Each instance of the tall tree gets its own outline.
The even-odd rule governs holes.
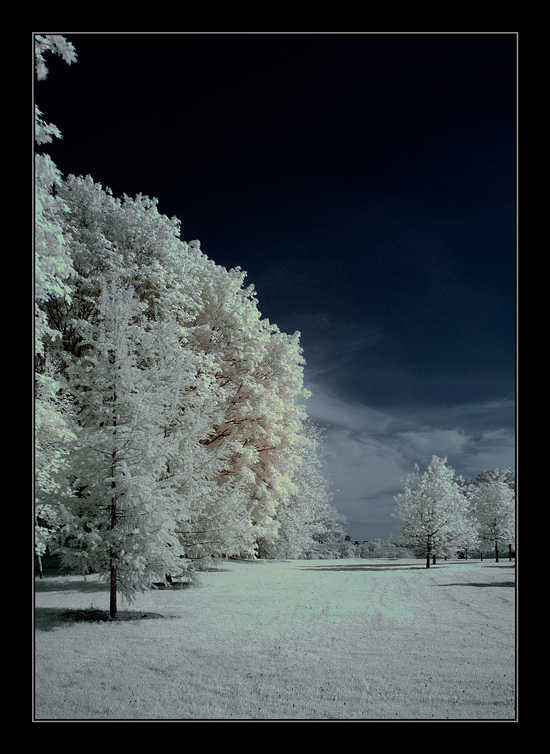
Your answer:
[[[66,420],[71,419],[67,440],[75,438],[62,475],[67,483],[62,544],[67,561],[84,565],[102,550],[102,569],[115,567],[122,589],[133,592],[132,579],[120,553],[126,546],[113,546],[113,559],[106,558],[102,541],[122,536],[123,521],[132,519],[125,505],[134,495],[138,468],[130,458],[143,456],[143,493],[150,501],[158,492],[160,538],[190,558],[254,552],[259,541],[276,537],[278,507],[288,504],[295,491],[295,479],[304,440],[301,431],[304,363],[298,333],[287,335],[261,316],[253,287],[244,285],[245,272],[219,267],[203,253],[198,242],[181,241],[179,220],[160,215],[156,200],[143,196],[118,198],[91,178],[70,176],[64,181],[46,161],[39,171],[44,200],[37,204],[42,255],[36,296],[39,351],[55,375],[56,398]],[[44,51],[59,53],[69,62],[75,58],[62,37],[37,38],[37,72],[45,77]],[[45,140],[58,133],[40,120],[41,138]],[[106,458],[114,462],[106,478]],[[150,542],[151,525],[142,530]],[[164,526],[169,517],[174,523],[173,530]],[[42,426],[54,427],[53,417]]]
[[[424,474],[420,475],[416,466],[416,472],[407,478],[403,492],[395,498],[398,508],[398,516],[403,523],[402,530],[403,541],[421,549],[426,556],[426,567],[429,568],[431,557],[440,549],[452,543],[459,543],[467,524],[466,500],[454,478],[454,470],[446,465],[446,460],[433,456]]]
[[[68,208],[57,192],[62,181],[60,172],[44,149],[55,138],[62,138],[57,126],[45,122],[42,112],[35,104],[35,192],[34,196],[35,218],[34,231],[35,363],[35,548],[39,561],[45,552],[58,525],[58,509],[60,497],[68,492],[68,471],[70,447],[74,437],[71,407],[62,394],[63,376],[58,364],[51,352],[51,345],[62,337],[54,322],[48,318],[46,310],[56,300],[68,305],[71,301],[74,270],[71,257],[63,236],[62,227]],[[35,51],[37,81],[44,81],[47,77],[45,58],[47,52],[59,53],[69,64],[77,58],[73,46],[57,35],[36,36]]]
[[[209,262],[204,273],[200,309],[187,330],[191,347],[211,356],[218,389],[222,397],[221,412],[206,443],[217,459],[224,459],[224,465],[219,476],[219,485],[234,499],[237,492],[243,500],[240,513],[242,553],[254,552],[256,542],[276,536],[275,511],[293,492],[292,477],[296,466],[300,461],[298,451],[303,442],[300,429],[304,413],[299,401],[305,394],[303,386],[303,358],[299,342],[299,332],[289,337],[261,316],[253,286],[244,287],[245,273],[238,269],[228,270]]]
[[[172,353],[171,363],[179,386],[171,418],[163,413],[164,433],[171,438],[168,476],[186,502],[185,514],[179,521],[181,540],[190,558],[254,552],[258,540],[276,536],[275,509],[293,493],[292,479],[303,439],[301,433],[304,362],[297,333],[289,337],[261,316],[253,287],[244,285],[245,272],[225,269],[206,257],[197,241],[189,244],[179,240],[179,224],[159,214],[155,202],[141,196],[119,200],[89,178],[69,177],[60,188],[60,195],[70,210],[64,225],[64,235],[76,269],[71,301],[56,299],[44,305],[48,316],[63,336],[61,360],[67,363],[82,356],[89,327],[93,324],[102,277],[114,276],[125,285],[132,286],[148,323],[165,324],[175,333],[164,350]]]
[[[129,601],[153,579],[177,568],[179,551],[175,530],[170,489],[162,483],[165,470],[166,440],[158,422],[170,400],[164,382],[163,364],[155,363],[148,345],[155,342],[155,333],[147,330],[142,320],[144,306],[136,298],[132,289],[114,280],[102,284],[96,315],[81,343],[81,354],[68,368],[68,382],[79,425],[72,464],[76,494],[66,500],[60,550],[66,564],[84,573],[93,571],[109,577],[110,585],[110,613],[113,618],[117,614],[119,589]]]

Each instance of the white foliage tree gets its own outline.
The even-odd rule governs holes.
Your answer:
[[[303,359],[297,333],[290,337],[261,317],[253,288],[244,286],[245,273],[237,269],[228,271],[206,257],[197,242],[188,244],[179,240],[179,224],[159,214],[155,202],[144,197],[118,199],[91,179],[70,176],[59,191],[70,212],[65,219],[64,234],[74,265],[74,288],[71,300],[53,299],[43,307],[61,334],[65,361],[80,357],[88,328],[93,321],[101,277],[114,274],[127,285],[132,285],[149,322],[170,323],[176,332],[169,347],[174,353],[173,368],[179,375],[179,392],[172,405],[178,409],[164,429],[173,442],[169,467],[173,482],[187,502],[186,515],[179,521],[181,538],[189,557],[253,553],[258,539],[276,536],[275,509],[291,495],[293,470],[299,459],[297,452],[302,443],[301,424],[304,413],[298,402],[303,395]]]
[[[77,56],[75,48],[68,40],[61,35],[50,35],[52,34],[40,35],[37,34],[34,39],[35,49],[35,68],[38,81],[46,79],[48,74],[48,69],[46,65],[46,53],[57,54],[69,65],[77,60]]]
[[[58,525],[58,499],[68,491],[67,470],[70,447],[74,437],[70,406],[63,397],[61,389],[63,380],[58,367],[50,352],[50,344],[61,337],[61,333],[47,316],[46,307],[57,300],[70,304],[72,293],[73,264],[63,237],[62,226],[67,208],[57,193],[61,180],[61,174],[47,153],[37,151],[56,138],[62,138],[58,128],[45,122],[41,111],[35,105],[35,184],[34,205],[35,209],[34,240],[35,263],[34,276],[35,322],[35,550],[40,562]],[[45,61],[46,51],[59,52],[69,64],[75,60],[74,50],[61,36],[36,36],[35,45],[37,80],[43,80],[48,76]]]
[[[166,441],[159,420],[170,404],[170,390],[166,383],[164,365],[155,359],[156,332],[145,327],[143,321],[143,304],[137,300],[132,289],[114,280],[105,282],[101,289],[96,316],[81,344],[81,356],[73,361],[68,370],[68,382],[79,423],[76,445],[72,455],[72,471],[77,494],[66,500],[60,550],[66,564],[84,573],[96,572],[110,578],[110,615],[116,616],[118,590],[129,600],[155,578],[177,569],[179,555],[170,486],[162,483],[165,478]]]
[[[218,389],[223,397],[223,411],[206,442],[217,459],[223,458],[225,464],[219,477],[219,482],[233,502],[237,493],[241,496],[241,554],[253,554],[258,540],[276,537],[275,510],[291,495],[293,470],[299,461],[297,452],[303,441],[300,431],[303,411],[298,402],[305,393],[303,386],[303,362],[298,333],[288,336],[260,315],[253,287],[244,287],[245,273],[238,269],[228,271],[210,262],[201,293],[201,308],[189,328],[190,343],[213,358]]]
[[[75,440],[75,427],[71,403],[63,396],[55,370],[50,374],[50,366],[45,364],[36,379],[34,423],[35,429],[35,451],[34,460],[35,482],[35,549],[42,576],[42,557],[51,545],[60,524],[60,501],[70,494],[69,472],[71,451]]]
[[[397,516],[402,522],[402,541],[424,552],[426,559],[426,567],[430,568],[430,558],[451,544],[459,546],[468,525],[466,500],[454,478],[454,470],[446,465],[446,460],[433,456],[425,472],[420,476],[417,465],[416,472],[407,478],[403,492],[396,496],[398,511]]]
[[[515,491],[515,473],[511,469],[498,467],[483,470],[476,475],[473,481],[473,485],[489,484],[497,481],[505,483],[511,490]]]
[[[156,200],[144,196],[116,198],[89,176],[63,179],[46,157],[37,166],[37,350],[43,367],[36,371],[56,375],[50,386],[62,411],[47,417],[52,395],[44,402],[40,420],[41,477],[55,470],[55,480],[42,480],[50,496],[61,500],[62,549],[66,563],[113,574],[113,596],[119,588],[130,598],[155,569],[171,571],[179,564],[175,552],[192,559],[257,552],[258,543],[274,541],[281,520],[276,517],[296,501],[297,470],[307,443],[302,431],[303,359],[298,333],[287,335],[261,316],[253,287],[244,285],[245,272],[224,269],[203,254],[199,243],[181,241],[179,220],[160,215]],[[74,51],[61,36],[37,37],[37,74],[40,80],[47,74],[43,56],[49,51],[73,63]],[[37,114],[37,139],[41,144],[60,134]],[[56,433],[70,450],[48,462]]]
[[[57,194],[61,181],[61,174],[47,153],[43,153],[36,150],[35,155],[35,260],[36,351],[40,356],[44,350],[43,342],[45,337],[55,337],[58,333],[49,326],[40,305],[48,300],[60,298],[69,301],[71,293],[69,281],[73,273],[72,261],[65,245],[61,225],[67,207]],[[60,35],[37,35],[35,39],[35,53],[36,71],[38,80],[46,80],[48,71],[45,65],[45,55],[47,51],[59,53],[69,64],[77,59],[74,48]],[[61,133],[55,125],[46,123],[39,108],[35,104],[35,143],[37,148],[52,142],[53,138],[61,138]]]
[[[288,499],[276,508],[277,538],[262,542],[262,554],[266,557],[284,557],[289,558],[306,557],[317,551],[319,544],[339,540],[344,534],[345,518],[330,504],[334,496],[324,462],[323,432],[310,418],[302,422],[302,432],[304,443],[300,451],[300,463],[296,466],[293,478],[294,490]]]
[[[470,489],[470,509],[476,529],[479,541],[491,544],[494,550],[495,562],[499,562],[499,545],[512,545],[515,541],[515,493],[513,487],[513,475],[507,470],[501,474],[497,469],[482,472],[477,476],[474,484]]]

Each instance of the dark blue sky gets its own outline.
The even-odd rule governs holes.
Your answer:
[[[225,267],[241,266],[257,289],[261,312],[287,332],[301,331],[306,361],[306,383],[313,393],[308,412],[328,428],[329,467],[338,493],[334,503],[348,518],[351,538],[389,537],[393,529],[393,498],[416,462],[425,467],[432,453],[446,457],[457,472],[472,475],[491,466],[515,466],[516,110],[517,39],[515,34],[222,33],[158,34],[64,34],[75,46],[79,61],[71,67],[51,56],[49,78],[35,85],[35,98],[46,119],[59,127],[64,139],[48,150],[63,173],[88,174],[118,195],[141,193],[158,198],[160,212],[181,219],[183,240],[199,239],[206,254]]]

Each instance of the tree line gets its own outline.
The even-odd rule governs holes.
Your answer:
[[[467,555],[468,549],[491,546],[497,563],[502,547],[515,547],[515,475],[511,470],[498,468],[482,471],[472,480],[462,476],[455,477],[455,472],[447,463],[447,459],[433,456],[425,472],[421,475],[418,467],[405,481],[403,492],[396,496],[397,510],[396,516],[401,520],[401,531],[396,541],[412,547],[425,556],[427,569],[435,556],[460,551]]]
[[[47,144],[61,135],[35,108],[35,521],[36,553],[57,552],[65,565],[82,573],[97,572],[110,579],[111,615],[116,615],[118,593],[130,599],[157,577],[185,574],[192,564],[217,556],[296,557],[315,542],[343,535],[344,520],[331,504],[332,496],[324,468],[321,432],[304,410],[303,357],[299,333],[288,335],[261,315],[253,286],[245,285],[245,271],[220,267],[203,252],[198,241],[182,241],[179,220],[161,215],[157,200],[142,195],[117,197],[90,177],[63,177],[47,153]],[[68,64],[77,61],[74,47],[60,35],[36,35],[36,80],[47,79],[46,55],[59,53]]]

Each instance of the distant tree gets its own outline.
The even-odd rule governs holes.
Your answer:
[[[454,470],[446,465],[446,460],[433,456],[424,474],[420,475],[416,466],[416,472],[408,477],[404,486],[404,491],[395,498],[398,508],[398,517],[403,522],[401,540],[405,543],[421,549],[426,556],[426,567],[430,568],[430,561],[436,553],[451,544],[459,541],[467,525],[466,500],[454,479]]]
[[[395,559],[399,558],[412,557],[412,552],[408,549],[399,545],[399,543],[376,538],[366,542],[359,543],[356,547],[357,556],[363,558],[386,558]]]
[[[475,485],[488,484],[497,481],[505,483],[511,490],[515,491],[515,473],[511,469],[498,467],[483,470],[477,474],[472,483]]]
[[[510,477],[508,481],[503,474],[489,474],[483,473],[475,479],[480,481],[471,488],[470,497],[470,509],[476,528],[479,540],[491,544],[494,550],[495,561],[499,562],[499,545],[504,544],[511,545],[515,540],[515,494],[510,484]]]

